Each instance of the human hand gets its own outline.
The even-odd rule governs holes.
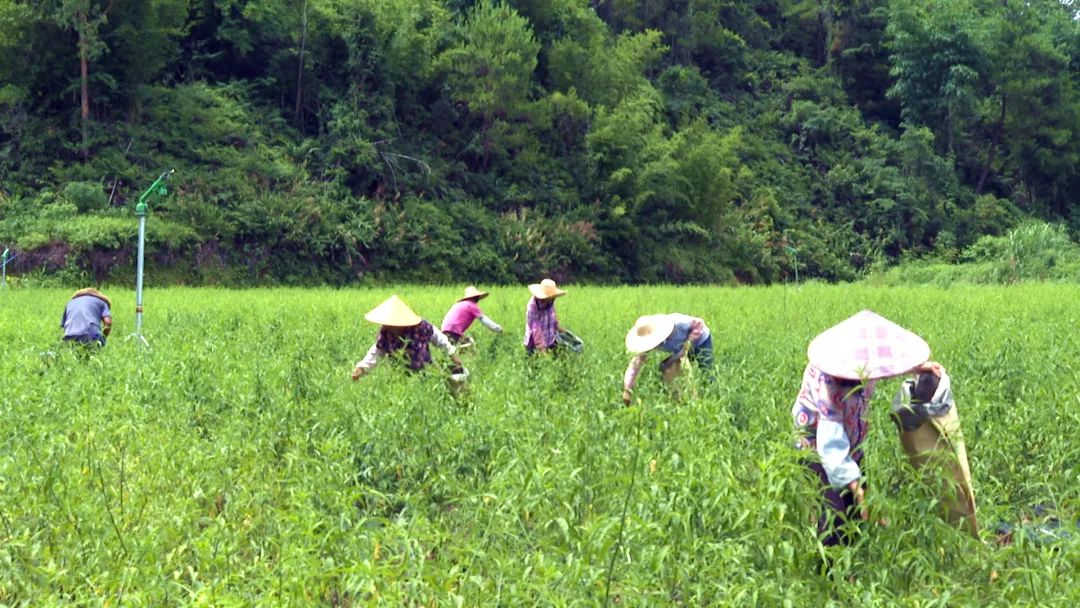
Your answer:
[[[848,484],[848,488],[854,496],[855,503],[859,508],[859,518],[865,521],[869,520],[869,511],[865,504],[865,492],[863,487],[859,481],[855,480]]]
[[[625,405],[629,406],[631,402],[632,398],[632,392],[628,389],[624,388],[622,392],[622,400]]]
[[[351,378],[354,381],[358,380],[364,374],[365,370],[359,367],[357,367],[352,371]]]
[[[928,361],[917,366],[911,370],[912,374],[930,373],[940,379],[944,371],[943,366],[939,363],[931,361]]]

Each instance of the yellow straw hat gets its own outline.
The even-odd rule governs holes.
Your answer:
[[[390,297],[363,317],[370,322],[380,325],[399,327],[411,327],[419,324],[423,319],[395,294]]]
[[[664,314],[640,316],[626,336],[625,342],[627,350],[634,354],[641,354],[652,350],[657,347],[669,337],[674,329],[674,321],[670,315]]]
[[[71,299],[73,299],[84,296],[91,296],[103,301],[111,308],[112,306],[111,300],[106,296],[94,288],[86,288],[78,290],[74,293]]]
[[[538,284],[531,284],[527,287],[533,296],[539,299],[549,299],[558,297],[566,294],[566,291],[558,288],[556,282],[550,279],[544,279]]]
[[[474,298],[477,300],[483,299],[489,295],[489,292],[482,291],[478,290],[475,286],[468,286],[464,292],[464,296],[457,301],[459,302],[465,300]]]

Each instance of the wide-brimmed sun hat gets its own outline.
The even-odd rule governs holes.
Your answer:
[[[626,336],[625,341],[627,350],[634,354],[641,354],[656,348],[668,338],[674,329],[674,319],[668,314],[653,314],[639,317]]]
[[[396,295],[392,295],[391,297],[366,314],[364,318],[370,322],[380,325],[399,327],[411,327],[419,324],[422,320],[407,304]]]
[[[111,308],[112,306],[111,300],[106,296],[94,288],[84,288],[75,292],[71,298],[72,299],[84,296],[91,296],[103,301]]]
[[[550,279],[544,279],[538,284],[530,284],[528,288],[532,295],[539,299],[546,299],[555,298],[566,294],[566,291],[558,288],[556,282]]]
[[[479,300],[484,298],[488,296],[490,292],[481,291],[474,286],[467,286],[464,291],[464,296],[457,301],[460,302],[469,299],[474,299]]]
[[[927,361],[930,355],[929,345],[920,336],[869,310],[864,310],[826,330],[813,339],[808,348],[808,360],[820,370],[834,377],[853,380],[872,380],[900,375]]]

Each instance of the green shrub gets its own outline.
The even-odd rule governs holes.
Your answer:
[[[108,198],[105,194],[100,184],[94,182],[76,181],[67,184],[61,192],[61,199],[73,204],[82,213],[104,209],[108,203]]]

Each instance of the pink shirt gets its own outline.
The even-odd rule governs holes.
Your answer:
[[[452,332],[462,336],[476,319],[481,317],[483,313],[477,303],[471,300],[464,300],[454,304],[444,317],[441,326],[443,332]]]

